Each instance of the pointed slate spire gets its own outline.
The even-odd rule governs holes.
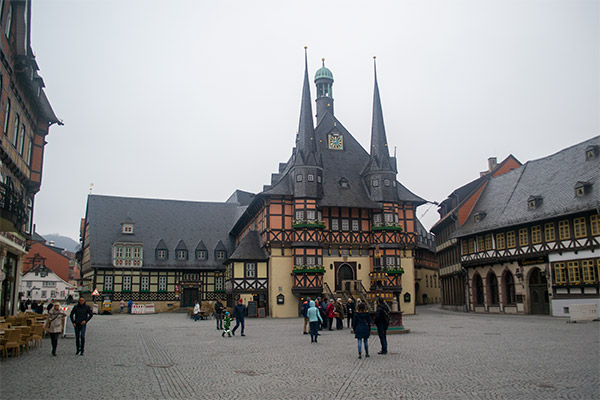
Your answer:
[[[316,145],[312,111],[309,80],[308,76],[307,55],[307,47],[305,47],[305,70],[300,113],[297,141],[297,154],[300,158],[300,163],[306,165],[316,165]]]
[[[372,128],[371,139],[371,145],[370,152],[371,158],[369,166],[371,170],[393,171],[388,149],[382,109],[379,91],[377,79],[376,66],[376,59],[374,56],[374,81],[375,79],[373,102]]]

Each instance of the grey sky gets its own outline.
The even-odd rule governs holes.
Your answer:
[[[335,115],[365,148],[369,146],[373,85],[372,56],[377,55],[378,77],[390,149],[397,145],[400,182],[425,199],[441,201],[455,188],[477,177],[491,155],[500,160],[512,153],[522,162],[542,157],[600,133],[600,9],[598,1],[284,1],[69,1],[33,0],[32,43],[55,113],[66,122],[63,127],[52,127],[47,140],[42,188],[36,199],[34,220],[40,233],[57,232],[78,239],[79,220],[84,214],[91,181],[97,194],[210,201],[224,201],[236,188],[258,193],[270,180],[270,174],[290,156],[298,124],[304,57],[303,46],[308,46],[310,76],[320,67],[322,56],[334,75]],[[422,220],[428,228],[438,219],[433,207]],[[429,206],[419,208],[420,217]]]

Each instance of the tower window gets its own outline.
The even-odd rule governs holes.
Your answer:
[[[303,177],[302,174],[297,174],[296,176],[296,180],[297,182],[301,182],[303,181]]]
[[[384,186],[389,187],[390,185],[391,184],[389,179],[385,179],[384,182]]]
[[[307,175],[307,179],[309,182],[313,182],[314,180],[314,176],[313,174],[309,174]]]
[[[379,185],[379,179],[373,179],[372,182],[372,186],[374,187],[378,187]]]

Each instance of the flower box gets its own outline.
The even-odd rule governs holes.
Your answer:
[[[305,266],[307,267],[294,267],[293,271],[291,271],[295,274],[309,273],[316,274],[320,274],[325,273],[325,268],[323,267],[311,267]]]
[[[374,226],[372,227],[372,231],[396,231],[400,232],[402,231],[402,227],[398,226],[392,226]]]

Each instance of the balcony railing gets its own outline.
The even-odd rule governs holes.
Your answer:
[[[14,230],[20,231],[22,226],[27,219],[26,205],[21,195],[20,195],[4,183],[0,183],[0,218],[10,221],[14,226]],[[2,224],[5,231],[4,226],[6,224]],[[5,230],[9,231],[12,229],[7,229]]]

